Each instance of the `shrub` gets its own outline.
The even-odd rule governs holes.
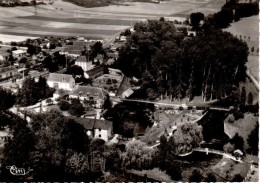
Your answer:
[[[70,106],[70,105],[66,100],[62,99],[58,102],[58,105],[60,109],[60,110],[64,111],[69,110]]]

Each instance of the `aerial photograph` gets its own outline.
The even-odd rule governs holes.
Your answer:
[[[0,182],[98,182],[103,183],[122,182],[259,182],[259,24],[259,0],[0,0]]]

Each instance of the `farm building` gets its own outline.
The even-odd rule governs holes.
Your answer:
[[[54,73],[50,73],[50,74],[47,80],[47,85],[48,83],[49,87],[51,87],[56,89],[71,90],[74,88],[75,84],[75,79],[71,76],[73,75],[64,74]]]
[[[69,98],[79,98],[81,100],[88,100],[86,101],[92,100],[94,101],[97,108],[101,108],[103,105],[105,98],[105,97],[107,94],[107,93],[104,89],[96,87],[88,86],[84,86],[76,85],[73,89],[69,94]]]

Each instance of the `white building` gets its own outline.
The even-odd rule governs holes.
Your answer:
[[[47,80],[47,83],[49,86],[50,87],[57,89],[69,90],[70,91],[74,88],[75,84],[75,79],[71,76],[73,75],[64,74],[54,73],[50,73],[50,74]]]
[[[81,56],[75,61],[75,65],[78,65],[79,66],[85,71],[91,70],[94,66],[92,63],[93,62],[88,62],[85,56]]]
[[[13,57],[16,58],[21,57],[26,55],[26,51],[24,50],[19,49],[17,50],[12,51]]]

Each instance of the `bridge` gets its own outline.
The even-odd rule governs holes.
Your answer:
[[[238,159],[234,156],[228,153],[226,153],[222,151],[212,149],[206,148],[194,148],[193,150],[187,153],[177,155],[182,157],[187,156],[193,153],[194,152],[205,152],[207,156],[209,153],[214,154],[220,155],[226,158],[231,159],[234,161],[241,163],[243,163],[243,161],[239,159]]]
[[[136,99],[120,99],[119,101],[136,102],[143,103],[152,104],[160,106],[166,106],[164,107],[170,106],[168,107],[173,107],[177,108],[182,107],[185,109],[189,108],[187,107],[191,107],[193,108],[197,106],[195,104],[193,105],[188,106],[187,104],[181,103],[183,104],[169,103],[155,102],[151,101]],[[223,111],[228,112],[232,109],[229,108],[221,107],[210,107],[208,109],[212,110]],[[206,107],[204,108],[207,109]]]

